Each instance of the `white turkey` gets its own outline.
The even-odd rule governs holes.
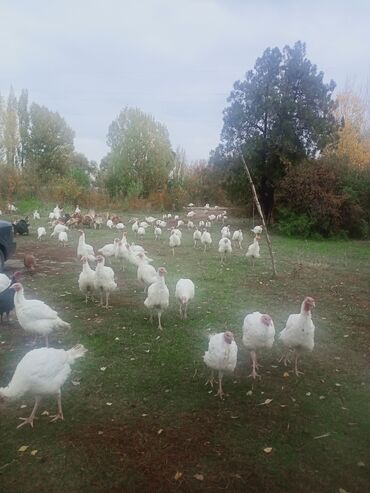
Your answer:
[[[224,226],[221,230],[221,236],[224,237],[230,238],[231,236],[231,234],[229,226]]]
[[[241,229],[234,231],[233,235],[232,236],[232,240],[236,243],[234,244],[238,244],[239,248],[242,249],[243,234]]]
[[[187,228],[189,229],[193,229],[194,227],[194,223],[192,221],[188,221],[187,224]]]
[[[135,220],[131,227],[133,233],[137,234],[138,230],[139,227],[138,222],[139,221]]]
[[[68,350],[51,348],[41,348],[32,350],[25,354],[25,355],[18,364],[11,380],[7,387],[0,388],[0,398],[7,400],[14,400],[20,398],[25,394],[29,394],[35,397],[35,403],[32,412],[28,418],[19,418],[23,422],[16,427],[19,428],[27,424],[33,427],[33,422],[39,405],[43,397],[50,396],[56,396],[57,400],[58,410],[57,414],[53,416],[51,421],[64,420],[61,399],[61,388],[71,373],[71,367],[77,359],[83,357],[88,350],[82,345],[77,345]]]
[[[80,259],[83,256],[88,257],[86,258],[90,261],[95,261],[95,255],[93,247],[90,245],[86,244],[85,239],[85,234],[83,230],[79,230],[80,235],[78,243],[77,251],[77,255]]]
[[[301,310],[299,314],[291,314],[288,318],[285,328],[280,332],[279,339],[284,345],[286,348],[286,352],[282,359],[284,360],[284,364],[287,365],[287,358],[289,350],[293,350],[295,353],[295,364],[294,371],[297,376],[303,373],[298,371],[298,360],[299,354],[306,351],[311,352],[314,347],[314,337],[315,327],[312,321],[311,311],[315,306],[315,300],[311,297],[307,297],[302,301]]]
[[[9,287],[10,287],[11,283],[11,280],[6,274],[0,273],[0,293]]]
[[[177,216],[176,214],[174,217],[174,221],[175,219],[177,221],[179,218],[178,214]]]
[[[145,228],[141,226],[140,225],[137,231],[137,235],[142,238],[145,236],[146,232]]]
[[[66,231],[60,231],[58,235],[58,242],[63,246],[65,246],[68,242],[68,236]]]
[[[256,226],[250,230],[256,235],[258,235],[262,234],[263,229],[262,226]]]
[[[143,304],[150,310],[150,319],[152,322],[153,316],[153,311],[156,310],[158,317],[158,328],[162,330],[161,319],[162,312],[168,308],[169,304],[169,291],[165,283],[165,275],[167,272],[165,268],[161,267],[158,270],[158,280],[154,283],[149,286],[147,296]]]
[[[150,224],[152,224],[157,220],[154,217],[150,216],[149,216],[145,218],[145,221]]]
[[[97,250],[99,254],[103,255],[104,257],[110,261],[110,258],[115,256],[116,251],[117,249],[118,243],[120,240],[115,238],[114,243],[104,245],[103,247]]]
[[[64,232],[68,231],[69,228],[64,224],[62,223],[57,223],[54,227],[54,229],[50,236],[53,237],[59,235],[60,232]]]
[[[33,213],[33,219],[36,220],[40,220],[40,215],[38,211],[36,209]]]
[[[146,221],[143,221],[139,223],[139,227],[146,229],[150,226],[149,225]]]
[[[121,230],[125,229],[125,225],[121,222],[120,222],[118,223],[117,223],[115,227],[116,227],[117,230]]]
[[[58,317],[58,313],[43,302],[39,300],[25,300],[23,287],[21,283],[16,283],[10,287],[15,290],[14,300],[16,315],[19,323],[26,332],[45,337],[46,345],[48,347],[48,336],[53,330],[70,328],[70,324]]]
[[[81,257],[82,267],[82,271],[79,276],[78,283],[80,291],[85,295],[85,303],[87,303],[89,294],[93,302],[93,295],[95,288],[95,272],[90,266],[86,257]]]
[[[159,226],[155,226],[154,230],[155,240],[158,240],[162,234],[162,230]]]
[[[113,221],[110,219],[108,219],[106,223],[106,226],[110,229],[112,229],[114,225]]]
[[[201,231],[198,230],[198,228],[196,228],[193,234],[194,249],[195,247],[196,249],[197,243],[201,241],[201,237],[202,235]]]
[[[100,295],[100,305],[103,306],[103,295],[105,292],[106,301],[105,308],[109,309],[109,297],[110,293],[114,291],[117,287],[114,277],[114,272],[112,268],[105,266],[105,260],[102,255],[98,255],[96,258],[97,263],[95,273],[95,289]]]
[[[176,230],[172,230],[169,240],[169,245],[172,250],[173,256],[175,255],[175,248],[181,245],[181,238],[176,232]]]
[[[165,228],[167,226],[167,222],[166,221],[158,220],[157,219],[156,224],[157,226],[161,228]]]
[[[180,279],[176,285],[175,292],[175,296],[179,303],[180,313],[180,317],[186,319],[187,317],[188,303],[194,298],[195,290],[194,282],[189,279]]]
[[[178,228],[184,225],[185,224],[183,220],[178,220],[177,223],[177,228]]]
[[[216,215],[212,214],[208,216],[209,221],[211,221],[211,222],[215,220],[216,219]]]
[[[257,350],[264,348],[270,349],[274,342],[275,334],[275,330],[273,322],[270,316],[266,314],[262,314],[259,312],[253,312],[245,317],[243,325],[243,343],[250,353],[252,361],[252,373],[248,376],[251,376],[255,379],[258,375],[256,370],[258,369],[257,356]]]
[[[171,230],[171,234],[174,233],[180,238],[181,241],[182,238],[182,234],[181,230],[178,229],[178,228],[174,228]]]
[[[260,257],[260,252],[259,241],[258,243],[259,238],[260,237],[256,236],[253,241],[253,243],[248,246],[248,251],[247,249],[246,257],[251,257],[253,261],[253,266],[254,264],[255,259]]]
[[[198,225],[200,228],[204,227],[205,223],[203,220],[200,220],[198,224]]]
[[[210,229],[212,225],[212,224],[210,221],[206,221],[205,223],[205,227],[208,229]]]
[[[227,255],[232,253],[232,248],[231,241],[226,237],[220,239],[219,244],[218,251],[220,254],[220,258],[222,264],[226,258]]]
[[[193,211],[191,211],[187,213],[187,217],[191,218],[195,216],[196,213]]]
[[[139,245],[131,244],[132,245],[127,245],[128,253],[129,253],[128,260],[132,265],[138,266],[140,262],[138,256],[141,252],[143,254],[144,258],[147,263],[151,263],[152,259],[148,257],[147,258],[146,252],[143,247]]]
[[[203,357],[204,362],[211,370],[211,376],[207,383],[210,383],[212,388],[214,383],[214,371],[218,371],[219,382],[219,386],[217,394],[222,400],[224,393],[222,387],[222,381],[224,372],[233,372],[236,366],[238,349],[232,333],[233,332],[228,331],[210,335],[208,348]]]
[[[129,252],[127,243],[123,240],[116,239],[115,239],[116,246],[115,257],[121,262],[122,266],[122,270],[124,270],[124,263],[125,261],[129,262],[129,257],[130,253]],[[117,244],[116,241],[116,240],[117,240]]]
[[[40,239],[44,236],[46,236],[46,231],[45,227],[38,227],[37,230],[38,240],[42,240]]]
[[[81,212],[81,208],[80,210],[79,205],[76,205],[76,207],[74,213],[76,214],[80,214]]]
[[[204,253],[207,249],[207,246],[210,246],[212,243],[212,238],[210,233],[206,230],[204,230],[201,236],[201,242],[204,247]]]
[[[138,281],[144,284],[145,287],[144,292],[146,292],[146,288],[158,280],[158,274],[156,270],[145,258],[145,253],[141,252],[137,254],[138,261],[137,276]]]

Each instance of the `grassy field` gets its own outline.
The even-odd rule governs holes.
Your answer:
[[[90,352],[74,366],[72,377],[63,388],[64,422],[50,423],[43,411],[54,413],[57,403],[52,399],[43,401],[34,429],[27,427],[16,430],[19,417],[30,414],[33,403],[29,397],[2,407],[0,418],[0,492],[170,492],[174,491],[313,492],[365,492],[370,490],[370,332],[369,299],[370,245],[364,242],[305,241],[272,236],[279,277],[272,281],[266,243],[261,242],[261,258],[253,269],[242,252],[236,250],[224,266],[220,265],[216,247],[220,238],[219,225],[212,229],[214,242],[212,250],[206,254],[192,248],[191,233],[185,231],[183,244],[173,257],[169,249],[167,235],[157,243],[149,233],[143,242],[156,266],[165,266],[168,272],[166,281],[171,293],[170,306],[162,321],[165,329],[161,332],[149,322],[142,289],[136,279],[136,270],[130,265],[124,273],[115,265],[119,289],[112,297],[113,308],[107,311],[91,303],[86,306],[76,284],[81,265],[76,259],[77,231],[70,232],[70,246],[63,248],[51,239],[37,243],[34,227],[29,237],[17,238],[17,258],[22,259],[25,252],[33,252],[39,262],[36,274],[24,276],[26,296],[44,300],[57,309],[61,317],[72,324],[72,330],[52,335],[51,346],[67,348],[82,342]],[[283,328],[288,315],[298,311],[305,295],[313,295],[317,304],[312,318],[316,326],[315,350],[300,361],[304,376],[298,378],[278,362],[282,350],[276,343],[271,352],[260,355],[262,380],[252,381],[249,377],[250,361],[241,341],[241,327],[245,315],[256,310],[269,313],[273,318],[277,332]],[[202,360],[210,331],[234,331],[239,348],[238,363],[235,373],[224,378],[224,389],[228,396],[222,401],[204,385],[208,374]],[[0,328],[0,387],[7,384],[20,358],[31,349],[31,340],[15,322]],[[173,288],[180,277],[190,277],[196,285],[196,296],[186,321],[180,321]],[[101,231],[86,230],[87,242],[99,247],[113,240],[117,233],[105,229]],[[236,219],[230,222],[248,232],[250,224]],[[246,233],[244,248],[251,242],[251,234]],[[29,446],[25,452],[18,451],[22,445]]]

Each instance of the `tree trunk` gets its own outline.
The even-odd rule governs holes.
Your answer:
[[[246,171],[248,179],[250,183],[256,206],[258,212],[261,218],[263,226],[266,232],[266,238],[268,246],[271,259],[272,266],[273,278],[277,278],[277,274],[275,260],[272,248],[272,244],[269,235],[264,217],[260,203],[257,194],[250,172],[241,150],[240,151],[240,155]]]

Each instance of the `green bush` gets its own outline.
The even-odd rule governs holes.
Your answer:
[[[281,207],[278,211],[279,220],[277,228],[279,232],[287,236],[300,236],[304,238],[308,238],[313,236],[318,234],[315,231],[315,221],[310,218],[307,214],[303,213],[297,213],[292,210],[288,208]]]

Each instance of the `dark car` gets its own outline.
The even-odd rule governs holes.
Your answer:
[[[13,228],[11,223],[6,221],[0,221],[0,272],[2,271],[4,266],[4,262],[10,258],[15,252],[16,248],[16,243],[14,240]]]

